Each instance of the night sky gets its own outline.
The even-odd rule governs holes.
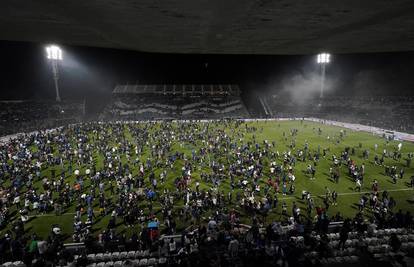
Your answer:
[[[244,91],[266,91],[276,93],[283,87],[305,83],[319,72],[314,55],[295,56],[239,55],[201,55],[155,54],[101,48],[73,47],[61,45],[64,59],[60,66],[60,83],[62,99],[77,99],[108,96],[117,83],[173,83],[177,84],[190,83],[238,83]],[[391,94],[414,94],[414,51],[403,53],[393,53],[346,55],[333,55],[333,60],[327,70],[327,76],[332,82],[331,93],[350,95]],[[54,91],[51,68],[45,57],[45,44],[0,41],[1,74],[0,85],[0,99],[54,99]]]

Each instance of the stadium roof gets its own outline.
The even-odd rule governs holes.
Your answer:
[[[137,50],[147,52],[180,53],[254,54],[312,54],[323,50],[333,53],[396,51],[414,50],[414,1],[386,0],[333,0],[329,1],[323,0],[281,0],[277,1],[269,0],[160,0],[120,1],[111,0],[89,1],[47,1],[3,0],[0,4],[0,40],[28,41]]]
[[[113,89],[113,94],[178,94],[189,95],[196,94],[209,95],[207,94],[216,95],[229,95],[236,96],[240,95],[240,89],[238,85],[234,84],[166,84],[130,85],[118,85]]]

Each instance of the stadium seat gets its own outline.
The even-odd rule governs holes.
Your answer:
[[[378,259],[382,257],[382,254],[376,253],[372,255],[374,256],[373,257],[378,260]]]
[[[344,262],[344,258],[340,256],[339,257],[335,257],[335,261],[338,263],[343,263]]]
[[[104,254],[102,253],[99,253],[95,254],[95,261],[98,262],[105,260],[104,259]]]
[[[135,259],[136,252],[134,251],[129,251],[127,255],[127,258],[130,259]]]
[[[26,265],[21,261],[16,261],[12,263],[14,264],[13,265],[17,267],[25,267]]]
[[[124,251],[122,252],[120,252],[119,257],[120,260],[124,260],[128,258],[128,252]]]
[[[382,244],[384,245],[381,245],[381,251],[384,253],[386,253],[390,251],[390,246],[386,244]]]
[[[111,260],[114,261],[118,260],[119,258],[120,260],[120,253],[118,252],[113,252],[111,256]]]
[[[88,254],[87,257],[88,261],[93,262],[97,261],[96,260],[96,258],[95,254]]]
[[[103,262],[104,265],[102,266],[107,267],[112,267],[114,265],[113,261],[106,261],[108,262]]]
[[[143,256],[143,251],[136,251],[136,254],[135,255],[137,259],[144,257]]]
[[[327,261],[328,264],[334,264],[336,262],[335,258],[328,258]]]
[[[334,256],[336,257],[340,257],[344,256],[344,250],[337,250]]]
[[[349,238],[353,239],[354,238],[358,237],[358,233],[356,232],[350,232],[349,234]]]
[[[339,242],[340,241],[331,241],[330,244],[332,248],[336,248],[338,246]]]
[[[148,259],[144,258],[140,260],[139,265],[140,266],[147,266],[148,261],[146,260]]]
[[[314,251],[313,250],[310,254],[310,257],[313,258],[317,257],[318,256],[318,252]]]
[[[149,250],[145,250],[144,252],[143,250],[143,257],[148,257],[150,255],[150,251]]]
[[[163,257],[161,258],[160,258],[158,263],[160,264],[158,265],[163,265],[167,263],[167,259]]]
[[[359,258],[358,256],[350,256],[352,264],[353,263],[354,263],[358,262]]]
[[[152,266],[156,265],[157,262],[155,258],[150,258],[148,261],[148,266]]]
[[[123,262],[121,261],[116,261],[113,266],[116,267],[122,267],[123,266]]]

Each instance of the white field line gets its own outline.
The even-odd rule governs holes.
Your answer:
[[[414,190],[414,188],[403,188],[399,189],[393,189],[378,191],[381,192],[385,191],[390,192],[407,191]],[[340,193],[337,195],[350,195],[361,194],[370,193],[373,191],[366,191],[362,192],[354,192]],[[323,196],[325,195],[320,195]]]
[[[354,192],[338,193],[338,196],[358,195],[367,194],[367,193],[371,193],[373,191],[362,191],[360,192]],[[414,190],[414,188],[401,188],[403,189],[399,189],[381,190],[377,192],[381,192],[386,191],[388,192],[391,192],[406,191]],[[278,199],[284,200],[291,199],[295,199],[295,197],[283,197]],[[326,196],[324,195],[326,194],[317,195],[317,196],[322,197]]]
[[[338,193],[338,196],[360,195],[370,193],[373,191],[362,191],[360,192],[352,192],[342,193]],[[59,217],[53,213],[51,214],[46,214],[30,215],[29,218],[36,217]],[[385,190],[388,192],[411,191],[410,190],[414,191],[414,188],[404,188],[400,189],[395,189]],[[282,197],[277,199],[282,200],[296,199],[296,197]],[[59,216],[75,215],[77,213],[71,212],[67,213],[63,213]],[[326,196],[324,195],[326,194],[317,195],[317,196],[322,197]],[[96,212],[100,212],[97,210],[93,211]],[[382,191],[378,191],[380,192],[384,191],[383,189]]]

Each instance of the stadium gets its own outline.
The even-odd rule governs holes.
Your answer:
[[[412,76],[414,65],[412,19],[414,5],[408,1],[398,1],[392,5],[383,1],[370,1],[363,5],[354,0],[348,3],[245,1],[165,3],[148,1],[64,3],[5,1],[1,3],[0,52],[3,60],[0,99],[0,266],[274,266],[414,266],[414,80]]]

